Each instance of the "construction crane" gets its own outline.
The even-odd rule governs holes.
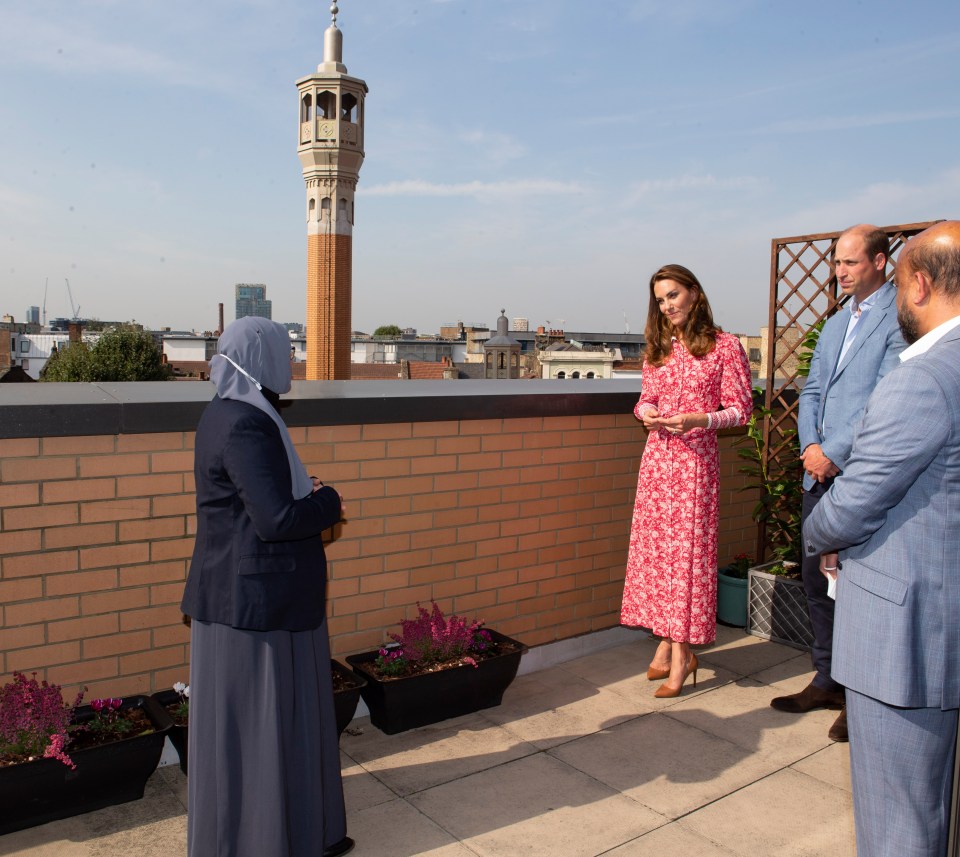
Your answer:
[[[65,278],[68,295],[71,307],[72,314],[72,318],[74,321],[78,320],[80,307],[79,305],[74,305],[73,301],[72,292],[70,288],[69,280]]]
[[[46,313],[46,304],[48,285],[48,278],[45,278],[45,286],[43,303],[42,316],[42,324],[45,329],[47,324]]]

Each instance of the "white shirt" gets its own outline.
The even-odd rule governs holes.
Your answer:
[[[927,333],[900,353],[899,358],[902,363],[918,355],[925,353],[952,329],[960,325],[960,314],[936,327]]]

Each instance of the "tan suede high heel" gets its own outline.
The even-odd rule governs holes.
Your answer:
[[[669,668],[663,670],[650,666],[647,671],[647,677],[648,681],[662,680],[669,677]]]
[[[654,696],[657,698],[671,698],[679,696],[682,690],[683,685],[688,677],[692,674],[693,678],[693,687],[696,688],[697,678],[698,660],[695,653],[691,653],[691,658],[679,688],[669,688],[666,684],[662,685],[655,691]]]

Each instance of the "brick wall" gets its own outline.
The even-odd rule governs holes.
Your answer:
[[[329,618],[334,654],[341,655],[373,648],[420,602],[436,599],[444,609],[479,617],[502,631],[536,645],[616,625],[643,432],[631,415],[621,413],[298,426],[290,431],[309,472],[336,486],[345,496],[347,520],[330,533]],[[192,461],[193,431],[5,438],[0,447],[0,674],[30,670],[65,686],[88,685],[90,695],[149,692],[188,678],[189,634],[178,609],[195,531]],[[720,562],[754,546],[750,496],[741,492],[732,432],[722,433]]]

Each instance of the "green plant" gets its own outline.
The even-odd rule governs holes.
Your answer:
[[[190,686],[180,682],[175,682],[171,688],[178,694],[178,701],[170,706],[168,708],[177,725],[187,725],[189,714],[189,706]]]
[[[466,665],[476,667],[477,663],[473,655],[484,651],[490,646],[490,635],[478,620],[469,621],[457,615],[445,616],[436,602],[432,602],[432,611],[418,604],[418,616],[414,619],[401,621],[401,634],[388,634],[394,643],[381,647],[374,665],[378,674],[385,677],[399,677],[440,667]]]
[[[799,561],[802,484],[798,445],[795,429],[786,429],[783,433],[784,442],[780,448],[777,460],[772,466],[768,460],[763,432],[764,422],[772,416],[768,408],[757,407],[747,425],[746,434],[735,442],[738,456],[747,463],[738,471],[750,477],[750,481],[742,490],[759,489],[759,498],[751,514],[754,520],[765,525],[767,541],[776,564],[767,571],[774,574],[790,574]]]
[[[749,569],[754,565],[755,561],[751,555],[746,553],[740,553],[735,555],[732,561],[722,569],[731,577],[742,579],[747,579]]]
[[[801,341],[801,349],[798,355],[797,376],[806,377],[809,375],[811,360],[821,332],[826,320],[822,319],[810,328]]]

